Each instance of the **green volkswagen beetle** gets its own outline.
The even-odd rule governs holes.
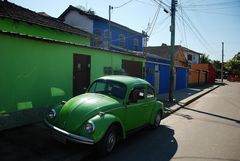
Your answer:
[[[50,110],[45,120],[45,124],[51,129],[55,138],[56,139],[62,142],[66,142],[68,140],[75,142],[87,144],[96,144],[98,149],[101,154],[105,155],[111,152],[120,138],[126,138],[128,133],[139,128],[149,125],[155,128],[159,126],[163,113],[163,104],[157,100],[154,90],[150,84],[144,80],[138,78],[127,76],[104,76],[94,81],[89,87],[85,94],[74,97],[67,102],[63,102],[54,108]]]

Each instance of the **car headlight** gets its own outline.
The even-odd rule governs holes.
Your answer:
[[[56,114],[56,113],[55,109],[51,109],[48,113],[48,118],[51,119],[55,118]]]
[[[84,128],[87,133],[93,133],[95,129],[95,125],[92,121],[88,121],[85,125]]]

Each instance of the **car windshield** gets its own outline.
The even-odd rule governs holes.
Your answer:
[[[121,83],[115,81],[105,80],[98,80],[94,82],[93,83],[90,87],[87,92],[90,93],[99,93],[113,97],[120,99],[124,99],[125,98],[126,90],[127,90],[125,85]]]

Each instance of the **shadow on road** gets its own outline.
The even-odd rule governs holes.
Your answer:
[[[83,158],[84,154],[90,151],[93,148],[85,145],[71,143],[69,144],[63,144],[56,141],[52,138],[49,130],[42,125],[33,125],[31,126],[26,126],[19,128],[9,130],[1,131],[0,134],[0,155],[1,161],[17,161],[21,160],[28,161],[67,161],[78,161]]]
[[[154,161],[157,160],[166,161],[171,160],[176,152],[178,147],[177,142],[174,137],[174,130],[166,126],[161,126],[157,129],[153,130],[146,128],[135,133],[130,135],[127,139],[119,144],[115,149],[112,154],[104,158],[96,157],[96,152],[94,146],[88,146],[80,144],[68,143],[70,144],[63,144],[56,141],[52,138],[49,130],[45,128],[42,124],[33,125],[4,131],[0,132],[0,145],[1,143],[0,151],[1,161],[15,161],[19,160],[30,161],[77,161],[88,160],[86,161],[95,160],[106,161],[110,160],[119,161],[130,161],[134,160],[143,161],[150,160]]]
[[[154,161],[167,161],[171,160],[176,152],[178,147],[177,141],[175,140],[174,135],[174,130],[166,126],[161,126],[157,129],[153,130],[145,129],[134,134],[130,136],[122,143],[118,146],[116,148],[114,152],[108,156],[104,158],[100,158],[94,157],[93,158],[94,154],[91,155],[92,157],[84,159],[84,160],[107,161],[113,161],[111,160],[118,161],[131,161],[135,160],[140,161],[145,161],[149,160]]]
[[[231,121],[235,122],[239,124],[240,122],[240,120],[238,120],[231,118],[219,115],[211,113],[198,110],[190,108],[183,106],[183,109],[195,112],[208,115],[211,116],[223,119],[230,121]]]

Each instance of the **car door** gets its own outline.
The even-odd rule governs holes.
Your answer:
[[[141,87],[135,87],[131,92],[129,96],[128,101],[126,108],[126,112],[125,127],[127,131],[131,130],[144,125],[145,124],[145,120],[144,115],[146,105],[145,98],[145,90],[144,86],[139,86]]]
[[[155,106],[156,102],[156,98],[154,90],[151,86],[148,85],[145,91],[146,97],[146,104],[144,110],[145,111],[144,120],[147,123],[151,122],[150,121],[150,119],[152,115],[153,109]]]

